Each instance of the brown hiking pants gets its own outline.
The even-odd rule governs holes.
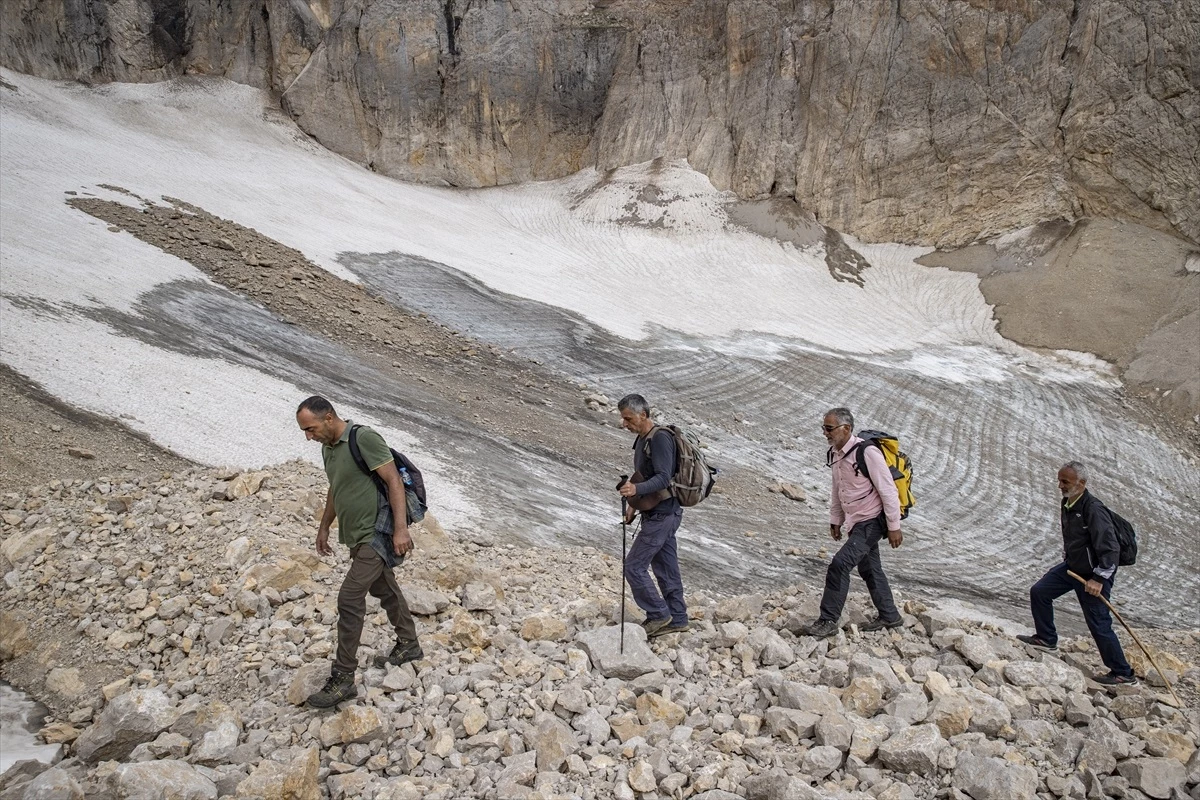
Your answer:
[[[338,594],[338,640],[334,669],[339,672],[355,672],[357,668],[357,654],[366,612],[366,597],[367,593],[380,600],[399,641],[415,641],[417,637],[416,627],[410,611],[397,583],[392,569],[388,568],[379,554],[366,542],[351,549],[351,565]]]

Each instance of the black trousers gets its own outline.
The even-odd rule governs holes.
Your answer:
[[[866,584],[872,600],[879,613],[881,619],[888,621],[899,619],[900,615],[895,605],[889,584],[883,570],[879,550],[879,542],[887,537],[885,519],[881,516],[855,524],[848,534],[844,543],[832,560],[827,570],[825,587],[820,607],[820,620],[837,622],[840,617],[848,595],[850,582],[850,572],[855,566]]]

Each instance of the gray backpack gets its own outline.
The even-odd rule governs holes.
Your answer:
[[[702,451],[700,440],[693,431],[673,425],[656,425],[645,439],[646,456],[650,455],[650,441],[658,430],[663,429],[671,431],[676,447],[676,468],[669,485],[669,491],[679,502],[681,506],[688,507],[695,506],[708,497],[712,490],[719,470],[708,464]]]

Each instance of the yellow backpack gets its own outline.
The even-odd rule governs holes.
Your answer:
[[[898,438],[885,432],[874,430],[863,430],[857,434],[863,441],[856,448],[856,467],[859,474],[869,476],[864,453],[865,446],[875,446],[880,449],[889,468],[898,492],[902,519],[907,517],[909,511],[916,503],[911,487],[913,471],[909,458],[900,448]]]

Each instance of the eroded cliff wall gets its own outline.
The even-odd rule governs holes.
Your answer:
[[[0,64],[44,77],[98,81],[152,81],[190,72],[219,75],[274,91],[301,127],[326,146],[381,172],[409,180],[476,186],[558,177],[591,165],[604,169],[660,157],[683,158],[741,197],[791,196],[824,223],[864,238],[955,245],[1050,218],[1120,217],[1200,242],[1200,3],[1133,0],[856,0],[254,0],[13,0],[0,6]]]

